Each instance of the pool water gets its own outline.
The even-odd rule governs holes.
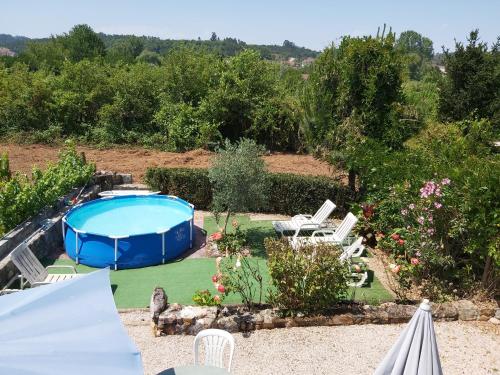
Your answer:
[[[189,220],[192,214],[186,207],[175,200],[165,199],[159,199],[156,197],[145,197],[129,196],[117,199],[106,199],[100,200],[99,204],[87,205],[81,207],[77,213],[68,216],[67,220],[68,224],[84,232],[107,236],[130,236],[143,234],[160,232],[173,227],[182,222]]]

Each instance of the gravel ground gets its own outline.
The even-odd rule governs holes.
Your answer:
[[[405,325],[359,325],[357,326],[317,327],[265,330],[256,331],[246,338],[241,334],[234,334],[236,341],[236,348],[233,363],[233,374],[332,374],[370,374],[388,351]],[[500,346],[500,336],[491,323],[479,325],[475,323],[448,322],[435,324],[439,350],[444,373],[448,375],[455,374],[500,374],[500,357],[498,353]],[[152,337],[147,312],[128,312],[121,315],[130,335],[141,351],[146,375],[155,374],[169,367],[192,363],[192,336],[165,336],[157,338]]]

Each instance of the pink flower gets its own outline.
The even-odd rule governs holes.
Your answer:
[[[433,235],[435,231],[434,230],[433,228],[429,228],[427,231],[427,232],[429,235]]]
[[[401,212],[402,215],[405,216],[409,213],[408,212],[407,209],[402,209]]]
[[[218,281],[218,275],[213,275],[212,278],[212,282],[215,283]]]
[[[391,236],[392,239],[396,241],[400,239],[400,235],[396,233],[393,233]]]
[[[220,303],[221,299],[222,298],[218,295],[214,295],[213,298],[214,301],[218,303]]]
[[[433,221],[433,216],[431,215],[428,216],[428,221],[432,223]]]
[[[217,289],[220,293],[224,293],[225,291],[225,287],[221,284],[219,284],[217,288]]]
[[[412,211],[415,207],[415,206],[413,203],[408,206]]]
[[[411,258],[411,264],[414,265],[418,265],[420,261],[418,260],[420,259],[415,258]]]
[[[212,240],[216,241],[221,240],[223,236],[221,232],[217,232],[213,233],[210,237]]]
[[[421,255],[421,254],[418,250],[415,254],[416,257],[420,257]]]
[[[442,207],[442,204],[438,202],[434,202],[434,205],[436,209],[438,209]]]
[[[441,184],[444,185],[449,185],[451,181],[449,178],[445,178],[441,180]]]
[[[401,267],[400,265],[396,265],[395,267],[390,270],[395,274],[396,274],[400,271]]]
[[[398,244],[402,246],[403,244],[404,246],[405,241],[403,239],[399,239],[398,242]]]
[[[424,220],[425,220],[423,216],[420,216],[417,220],[419,224],[423,225],[424,224]]]

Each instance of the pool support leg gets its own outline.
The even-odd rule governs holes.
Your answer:
[[[165,256],[166,252],[165,245],[165,233],[167,232],[163,232],[161,235],[162,237],[162,264],[165,264]]]
[[[79,256],[78,239],[78,233],[79,232],[75,231],[75,246],[76,260],[75,258],[76,264],[79,264]]]
[[[117,271],[117,265],[118,247],[118,238],[115,238],[114,241],[115,242],[114,247],[114,270]]]
[[[190,249],[194,248],[193,247],[193,228],[194,216],[193,216],[190,221]]]

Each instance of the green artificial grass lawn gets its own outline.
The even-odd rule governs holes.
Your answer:
[[[167,264],[137,269],[111,271],[111,283],[116,304],[118,308],[139,308],[148,306],[153,289],[157,286],[163,287],[167,293],[169,302],[175,302],[183,304],[193,304],[192,297],[197,290],[209,289],[212,293],[216,292],[210,277],[216,273],[215,258],[199,258],[197,259],[187,259],[171,262]],[[263,238],[273,236],[274,232],[270,221],[250,221],[250,217],[241,215],[236,217],[243,230],[247,231],[249,238],[249,244],[254,256],[250,261],[258,263],[262,275],[265,295],[270,283],[263,243]],[[378,279],[373,276],[369,286],[361,288],[350,288],[349,296],[357,301],[372,304],[376,304],[392,300],[391,294],[383,287]],[[206,217],[204,225],[204,229],[210,234],[219,231],[214,217]],[[224,303],[241,303],[239,296],[231,294],[224,299]],[[87,273],[96,269],[78,264],[76,267],[79,273]],[[76,265],[72,260],[60,259],[53,264]]]

